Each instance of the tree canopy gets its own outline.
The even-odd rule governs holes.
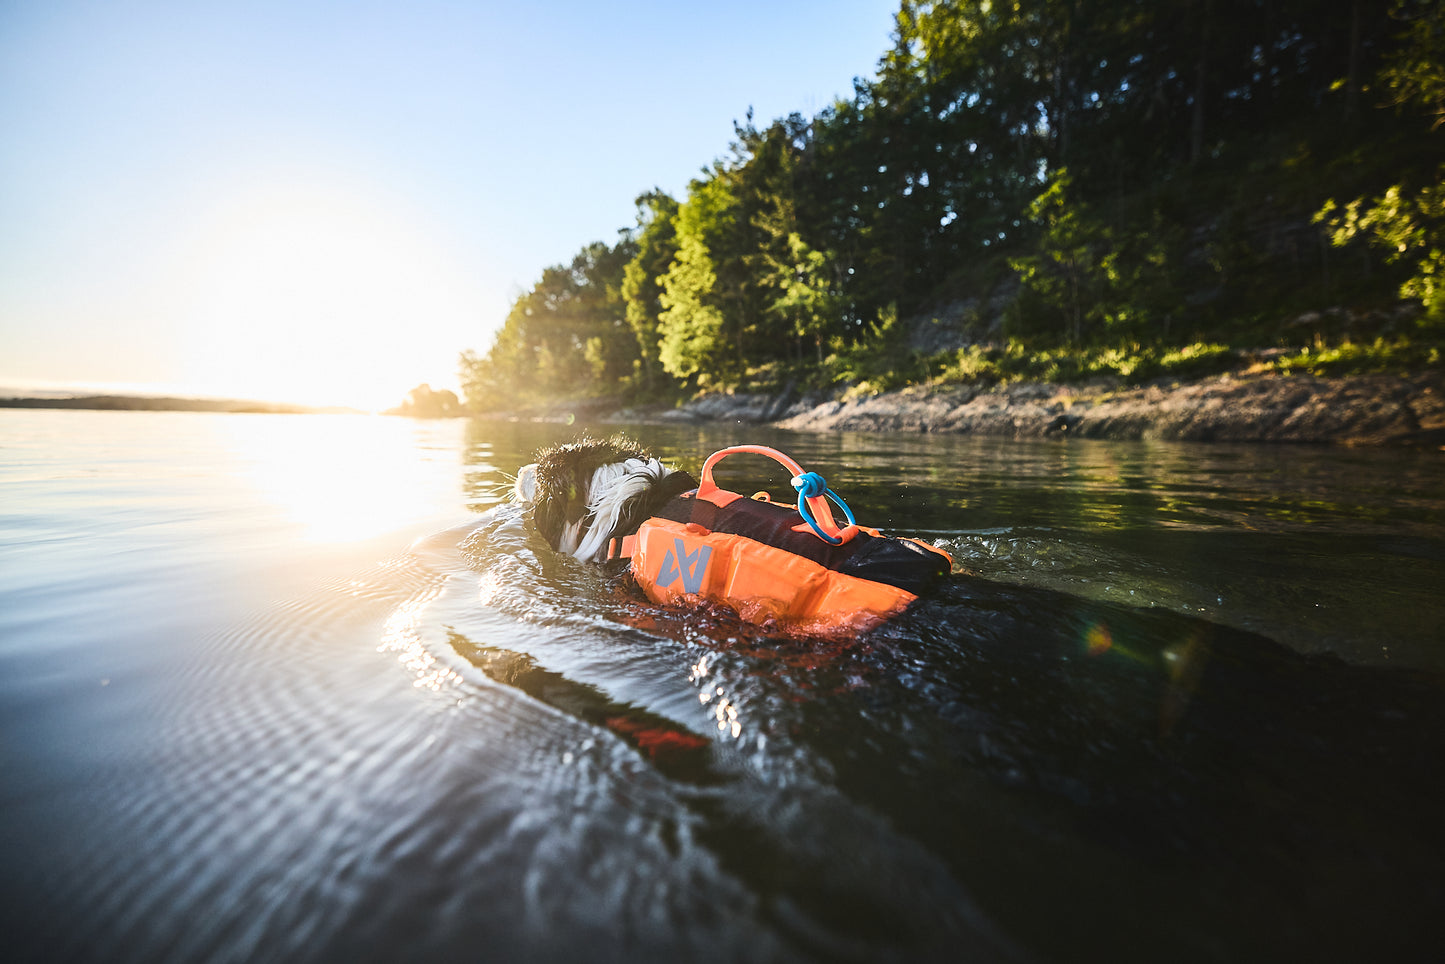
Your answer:
[[[520,400],[595,395],[652,396],[738,382],[765,369],[826,377],[840,358],[893,357],[904,319],[1001,291],[1005,309],[977,319],[976,339],[1009,337],[1042,347],[1276,337],[1287,320],[1340,304],[1369,309],[1408,299],[1440,311],[1442,161],[1445,157],[1445,73],[1440,0],[1180,0],[901,0],[891,43],[872,76],[810,119],[796,113],[758,127],[749,111],[728,148],[676,199],[656,189],[637,198],[638,221],[612,244],[588,243],[567,266],[551,266],[515,303],[489,351],[461,360],[467,401],[473,409],[512,406]]]

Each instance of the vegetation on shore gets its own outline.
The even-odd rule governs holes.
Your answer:
[[[1140,344],[1033,347],[1019,339],[974,344],[929,355],[918,355],[891,369],[876,361],[845,370],[835,370],[833,384],[848,384],[847,395],[874,394],[920,383],[940,384],[957,383],[1006,384],[1019,382],[1076,383],[1100,379],[1125,387],[1160,380],[1185,381],[1226,373],[1247,375],[1280,374],[1339,376],[1410,372],[1441,367],[1442,356],[1440,340],[1399,336],[1366,342],[1318,339],[1314,345],[1257,349],[1232,348],[1224,344],[1199,342],[1176,347],[1154,344]]]
[[[915,382],[1185,378],[1233,369],[1339,374],[1438,367],[1445,329],[1445,9],[1439,0],[1260,3],[1249,0],[1201,0],[1168,6],[1141,0],[901,0],[893,42],[872,78],[813,118],[792,115],[759,128],[749,113],[727,155],[711,163],[680,200],[656,190],[637,198],[638,220],[611,244],[594,241],[519,297],[489,351],[460,360],[467,407],[482,412],[559,398],[618,397],[624,403],[664,403],[705,390],[782,386],[877,392]]]

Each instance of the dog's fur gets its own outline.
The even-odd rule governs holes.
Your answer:
[[[520,468],[514,487],[516,501],[533,506],[533,520],[538,531],[553,548],[587,562],[605,561],[611,540],[632,534],[668,499],[697,485],[690,475],[669,468],[631,440],[619,435],[605,440],[587,439],[539,451],[536,462]]]

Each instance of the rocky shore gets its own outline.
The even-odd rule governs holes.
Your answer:
[[[716,394],[703,396],[681,407],[664,410],[625,409],[602,416],[605,422],[728,422],[775,425],[793,430],[946,433],[1022,438],[1071,437],[1124,440],[1145,439],[1215,442],[1276,442],[1445,447],[1445,372],[1328,378],[1305,375],[1223,375],[1197,381],[1121,388],[1102,383],[1079,385],[1021,383],[1002,386],[917,386],[894,392],[849,399],[794,398],[791,394]]]

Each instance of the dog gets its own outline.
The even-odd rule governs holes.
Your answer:
[[[530,507],[534,528],[554,549],[591,564],[626,558],[632,576],[653,603],[689,605],[703,599],[725,604],[750,623],[781,623],[826,630],[866,628],[899,612],[951,570],[952,558],[939,548],[911,539],[890,537],[855,523],[848,507],[816,473],[807,473],[786,455],[760,445],[735,446],[715,452],[703,465],[701,484],[688,473],[670,468],[624,435],[605,440],[585,439],[539,452],[537,461],[519,469],[514,488],[516,501]],[[711,467],[722,457],[743,452],[768,456],[790,470],[799,498],[796,505],[775,504],[764,492],[749,499],[715,486]],[[824,496],[847,514],[847,526],[836,524]]]
[[[620,435],[603,440],[588,438],[539,451],[536,462],[520,467],[514,486],[515,501],[532,507],[534,527],[553,549],[596,564],[606,560],[611,542],[635,533],[643,522],[674,496],[697,487],[697,481],[688,473],[671,469],[630,439]]]

